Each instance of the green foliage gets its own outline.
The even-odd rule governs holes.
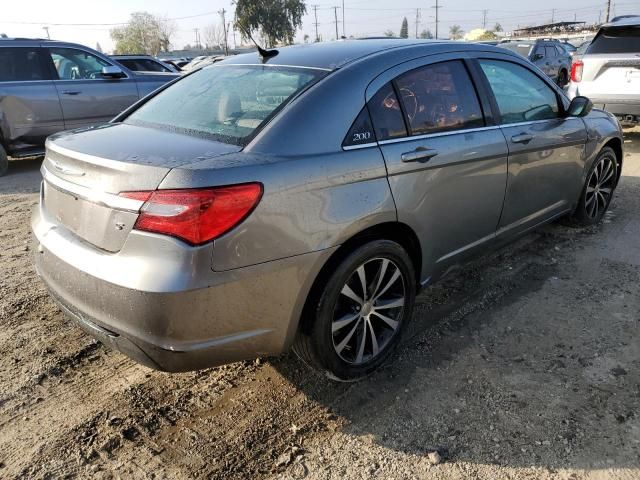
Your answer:
[[[495,24],[494,28],[494,32],[501,32],[504,30],[499,22]]]
[[[170,47],[171,37],[175,31],[175,25],[169,21],[160,17],[151,14],[147,12],[136,12],[131,14],[129,22],[124,26],[115,28],[110,31],[110,35],[115,44],[115,48],[114,52],[117,54],[145,54],[156,55],[161,51],[168,51]]]
[[[404,17],[402,23],[400,31],[400,37],[403,38],[408,38],[408,21],[406,17]]]
[[[484,33],[477,38],[477,40],[495,40],[498,38],[493,31],[485,31]]]
[[[269,47],[273,47],[279,42],[287,44],[293,43],[296,30],[302,25],[302,18],[306,11],[306,6],[303,0],[237,0],[233,2],[236,7],[235,25],[246,40],[251,34],[255,39],[256,34],[264,38],[267,42]]]
[[[428,29],[424,29],[420,34],[420,38],[423,39],[433,39],[433,36],[430,30]]]
[[[464,32],[459,25],[452,25],[450,28],[450,38],[453,40],[458,40],[462,38],[464,34]]]

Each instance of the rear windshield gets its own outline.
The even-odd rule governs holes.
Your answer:
[[[298,92],[326,75],[326,71],[302,68],[287,67],[219,65],[199,70],[175,83],[144,104],[125,119],[124,123],[160,128],[214,139],[218,141],[244,146],[274,114],[290,99]]]
[[[631,27],[629,28],[617,28],[603,29],[595,38],[587,50],[587,54],[607,54],[630,53],[636,53],[640,52],[640,27]]]
[[[532,48],[532,44],[512,43],[506,43],[500,44],[498,46],[515,52],[526,58],[528,58],[530,52]]]

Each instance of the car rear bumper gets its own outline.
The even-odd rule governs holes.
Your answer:
[[[89,334],[146,366],[167,371],[184,371],[200,369],[250,358],[278,354],[288,349],[294,337],[307,294],[319,270],[334,249],[320,251],[224,272],[214,272],[207,263],[204,274],[192,263],[202,260],[202,253],[194,249],[193,256],[172,254],[167,248],[189,248],[172,239],[155,253],[163,269],[155,271],[153,265],[144,265],[139,258],[133,260],[126,248],[114,254],[96,249],[56,225],[41,209],[36,209],[32,219],[32,227],[35,237],[35,265],[38,273],[61,308]],[[159,255],[175,258],[173,264],[163,263]]]

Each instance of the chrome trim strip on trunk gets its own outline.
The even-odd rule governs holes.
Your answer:
[[[118,210],[130,212],[134,213],[138,213],[144,202],[137,200],[124,197],[105,192],[96,191],[90,188],[72,183],[53,174],[43,166],[41,170],[44,181],[56,189],[95,204]]]

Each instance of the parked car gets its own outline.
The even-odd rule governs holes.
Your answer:
[[[151,72],[176,73],[180,71],[177,67],[162,61],[150,55],[111,55],[112,59],[116,60],[119,64],[124,66],[130,70],[136,72]]]
[[[577,47],[571,43],[567,41],[561,41],[557,43],[571,56],[573,56],[577,49]]]
[[[560,45],[560,42],[553,40],[533,40],[529,41],[515,40],[508,42],[500,43],[498,46],[515,52],[528,59],[537,66],[560,86],[564,86],[568,83],[571,66],[571,57],[567,51]]]
[[[7,156],[20,157],[42,154],[46,137],[59,131],[108,121],[135,102],[160,86],[178,77],[178,74],[164,74],[136,73],[91,49],[77,44],[55,41],[31,39],[0,39],[0,175],[6,172],[8,165]]]
[[[576,96],[571,103],[557,85],[525,59],[511,51],[486,45],[412,40],[354,40],[282,48],[277,52],[238,55],[185,76],[122,113],[108,125],[57,134],[48,139],[40,204],[32,219],[37,271],[62,309],[90,334],[148,366],[169,371],[193,370],[258,356],[277,355],[292,347],[304,361],[341,380],[355,379],[375,369],[390,355],[412,315],[417,289],[432,283],[457,263],[563,215],[584,226],[600,222],[619,179],[623,159],[622,136],[617,120],[607,112],[592,109],[588,99]]]
[[[582,95],[587,96],[599,107],[607,110],[615,115],[624,126],[634,126],[640,124],[640,16],[631,16],[602,26],[580,59],[573,63],[568,94],[571,98]]]

